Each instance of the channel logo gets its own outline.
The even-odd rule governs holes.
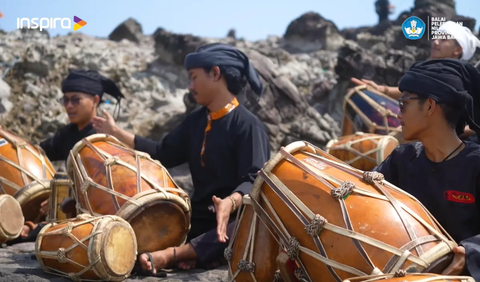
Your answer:
[[[74,21],[75,23],[73,29],[74,27],[74,31],[75,31],[81,28],[87,24],[85,21],[76,16],[74,16]]]

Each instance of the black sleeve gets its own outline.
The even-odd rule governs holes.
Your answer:
[[[256,122],[248,125],[244,125],[238,132],[236,137],[238,144],[237,148],[238,172],[241,182],[233,192],[233,193],[237,192],[243,195],[249,194],[252,188],[253,184],[258,172],[270,158],[270,147],[268,135],[264,127]]]
[[[137,135],[135,135],[134,142],[134,150],[141,151],[147,153],[154,159],[160,161],[163,166],[167,168],[170,168],[178,166],[188,161],[188,140],[189,140],[187,120],[186,120],[164,137],[164,138],[160,143]]]
[[[399,148],[397,147],[382,163],[375,167],[372,171],[376,171],[382,173],[384,176],[385,180],[389,182],[394,185],[398,185],[398,179],[397,160],[397,156]]]
[[[64,160],[64,157],[62,155],[62,149],[61,149],[63,141],[65,137],[64,129],[60,129],[62,130],[57,131],[54,136],[41,142],[39,145],[44,151],[47,157],[50,161],[55,161]]]

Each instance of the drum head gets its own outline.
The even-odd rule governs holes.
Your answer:
[[[17,237],[21,232],[23,227],[24,221],[22,210],[18,202],[12,197],[8,195],[0,195],[0,229],[8,236]]]
[[[129,225],[123,222],[115,222],[109,224],[107,229],[103,232],[106,232],[103,242],[102,255],[102,259],[104,262],[106,267],[110,272],[116,276],[124,276],[129,274],[132,269],[134,257],[136,259],[136,240]]]
[[[51,190],[50,189],[50,181],[48,180],[46,181],[38,182],[34,182],[26,186],[20,190],[14,195],[15,199],[19,202],[23,212],[26,221],[31,221],[35,223],[45,220],[46,216],[39,213],[41,205],[41,203],[49,199]]]

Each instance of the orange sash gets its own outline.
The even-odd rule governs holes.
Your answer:
[[[204,151],[205,151],[206,139],[208,133],[211,129],[211,124],[212,120],[216,120],[220,119],[225,116],[236,108],[239,104],[238,100],[235,98],[223,108],[217,111],[208,114],[207,117],[207,126],[206,126],[204,138],[202,146],[201,155],[202,166],[205,166]]]

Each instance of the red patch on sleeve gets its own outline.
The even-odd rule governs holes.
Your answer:
[[[453,190],[449,190],[444,193],[444,198],[449,201],[455,202],[462,203],[470,204],[475,202],[475,199],[473,195],[469,193],[466,193]]]

